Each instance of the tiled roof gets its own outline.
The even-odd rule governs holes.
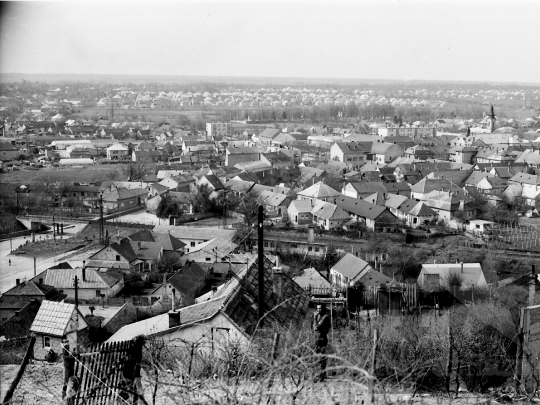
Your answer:
[[[315,268],[310,268],[303,270],[302,274],[292,279],[301,287],[305,289],[310,287],[321,288],[330,288],[331,286],[330,282],[323,277]]]
[[[175,251],[187,245],[179,239],[175,237],[168,233],[155,233],[155,239],[156,243],[162,246],[163,250],[170,251]]]
[[[73,314],[76,309],[74,304],[69,304],[44,300],[41,304],[41,306],[31,327],[30,332],[39,333],[56,336],[63,336],[71,319]]]
[[[210,183],[215,190],[219,190],[223,188],[223,185],[219,179],[216,175],[205,175],[206,180]]]
[[[454,263],[446,264],[442,263],[440,264],[422,264],[422,268],[421,272],[425,274],[438,274],[442,280],[442,283],[452,273],[458,273],[463,279],[463,287],[467,287],[472,284],[476,286],[486,285],[486,281],[480,263],[463,263],[463,273],[462,270],[461,263]]]
[[[136,197],[136,194],[132,191],[125,188],[119,188],[114,190],[110,193],[103,197],[103,201],[108,202],[116,202],[120,200]]]
[[[337,197],[341,195],[341,193],[335,190],[322,182],[319,182],[315,184],[298,193],[299,195],[314,198],[326,198]]]
[[[282,132],[281,129],[266,128],[257,136],[260,138],[266,138],[273,139]]]
[[[398,209],[404,202],[408,200],[407,196],[392,194],[387,194],[387,198],[385,202],[385,206],[389,208]]]
[[[198,292],[197,290],[200,286],[201,283],[209,274],[195,262],[190,262],[185,265],[166,281],[184,296],[194,296]]]
[[[434,190],[443,190],[447,191],[453,188],[451,183],[445,179],[437,179],[425,178],[420,181],[412,186],[411,189],[412,192],[422,193],[426,193],[430,192]]]
[[[376,205],[366,201],[346,196],[341,196],[336,201],[336,205],[346,212],[354,214],[363,218],[366,218],[374,220],[382,214],[387,209],[383,206]]]
[[[94,270],[91,268],[86,268],[84,280],[83,277],[83,273],[82,268],[75,268],[73,269],[50,269],[46,270],[46,274],[44,282],[51,285],[60,290],[73,288],[74,279],[77,275],[79,289],[106,289],[110,287],[98,271]],[[112,285],[116,283],[116,279]]]
[[[268,191],[263,191],[259,196],[259,200],[264,204],[274,207],[277,207],[285,203],[285,200],[289,197],[286,195],[272,192]]]
[[[419,202],[417,205],[412,208],[409,212],[410,215],[417,216],[436,216],[437,214],[428,206],[423,202]]]
[[[179,226],[158,225],[153,228],[154,232],[163,233],[170,232],[175,237],[181,240],[210,240],[215,238],[219,238],[228,240],[232,240],[237,230],[195,227]]]
[[[143,229],[139,231],[129,235],[128,238],[133,241],[138,241],[155,242],[154,236],[153,235],[151,231],[147,229]]]
[[[252,147],[228,147],[227,150],[227,154],[257,154],[260,152],[258,148]]]
[[[517,173],[508,180],[510,182],[527,184],[534,185],[540,185],[540,176],[521,172],[520,172],[518,173]]]
[[[360,182],[351,182],[349,183],[358,194],[362,194],[367,195],[372,194],[376,192],[387,192],[386,188],[382,182],[371,182],[364,181]]]
[[[107,342],[113,342],[129,340],[137,336],[142,335],[148,336],[161,334],[169,329],[169,314],[165,313],[160,315],[152,317],[148,319],[130,324],[123,327],[114,334]],[[181,326],[182,327],[208,319],[215,315],[222,307],[228,296],[224,296],[179,309]]]
[[[356,280],[360,273],[367,268],[371,268],[371,266],[365,261],[355,256],[348,252],[344,257],[339,260],[331,269],[347,277],[352,280]]]
[[[311,213],[312,215],[328,220],[345,220],[350,218],[349,214],[339,207],[338,206],[328,202],[318,200],[313,207]]]
[[[312,209],[311,202],[308,200],[293,200],[290,205],[294,207],[298,213],[310,213]]]

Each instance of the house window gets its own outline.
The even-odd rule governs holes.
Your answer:
[[[51,342],[50,337],[46,336],[43,336],[42,339],[43,348],[50,348],[51,346]]]
[[[319,252],[319,247],[316,247],[315,250],[315,252]]]
[[[120,261],[120,255],[116,255],[116,261]]]
[[[96,290],[96,297],[100,297],[101,295],[101,291],[100,290]]]
[[[308,252],[311,252],[313,249],[313,247],[309,246],[308,248]]]
[[[194,242],[190,242],[190,247],[195,247],[196,245],[196,243]]]
[[[417,218],[413,218],[413,224],[416,224],[418,219]]]

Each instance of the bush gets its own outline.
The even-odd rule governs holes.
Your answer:
[[[52,349],[50,349],[47,354],[46,354],[44,359],[48,362],[50,363],[54,363],[55,362],[59,359],[59,355]]]

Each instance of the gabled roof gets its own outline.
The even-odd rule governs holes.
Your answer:
[[[421,272],[425,274],[438,274],[443,284],[450,274],[454,273],[458,274],[463,278],[463,282],[462,286],[465,288],[472,285],[477,286],[483,286],[487,285],[480,263],[463,263],[463,273],[461,263],[454,263],[446,264],[440,263],[442,264],[422,264],[422,268]]]
[[[109,342],[128,340],[139,335],[160,335],[201,323],[211,318],[221,311],[238,327],[241,332],[250,335],[254,332],[258,321],[258,267],[254,261],[250,261],[247,271],[244,266],[242,271],[228,281],[226,285],[218,290],[212,299],[183,308],[179,310],[181,325],[169,329],[169,314],[161,315],[123,327],[109,339]],[[305,317],[309,301],[302,288],[285,274],[282,274],[282,294],[281,301],[272,288],[266,288],[263,300],[268,321],[283,324],[299,324]],[[264,266],[265,280],[272,280],[272,271],[273,263],[265,259]]]
[[[197,293],[197,290],[203,280],[207,277],[208,273],[197,263],[192,261],[187,263],[166,281],[169,283],[179,292],[184,296],[192,296]]]
[[[386,211],[386,208],[371,203],[363,200],[350,197],[346,196],[342,196],[336,199],[336,205],[346,212],[354,214],[363,218],[374,220],[379,217],[382,213]]]
[[[37,283],[32,280],[24,282],[22,282],[17,285],[11,289],[2,294],[0,298],[4,298],[8,296],[27,297],[44,297],[50,293],[55,287],[51,285]]]
[[[406,196],[394,194],[387,194],[385,203],[384,205],[388,208],[394,209],[398,209],[402,204],[408,200]]]
[[[358,277],[362,272],[364,270],[371,267],[367,262],[355,256],[350,253],[348,253],[343,257],[330,269],[354,281],[356,281]]]
[[[469,185],[471,185],[475,186],[486,177],[494,177],[488,173],[476,171],[473,171],[470,175],[465,181],[464,184]]]
[[[534,185],[540,185],[540,175],[534,175],[522,172],[518,172],[520,173],[517,173],[508,180],[508,182],[520,183]]]
[[[288,197],[287,195],[272,192],[268,191],[263,191],[259,196],[259,200],[263,203],[270,206],[277,207],[283,204]]]
[[[421,193],[428,193],[434,190],[445,190],[445,191],[458,187],[453,186],[447,179],[442,179],[424,178],[417,183],[412,186],[411,189],[412,192]]]
[[[312,208],[311,203],[309,200],[293,200],[290,205],[289,207],[293,206],[295,210],[299,213],[311,213]]]
[[[435,216],[438,214],[434,211],[427,205],[423,202],[420,202],[414,206],[409,212],[409,215],[418,216]]]
[[[65,289],[72,289],[75,276],[78,278],[78,289],[107,289],[116,283],[118,280],[107,276],[99,271],[87,267],[85,270],[85,276],[83,279],[83,273],[82,268],[66,269],[49,269],[39,275],[41,279],[44,278],[44,282],[51,285],[60,290]]]
[[[353,187],[353,188],[358,194],[362,194],[367,195],[372,194],[376,192],[386,192],[387,188],[385,187],[384,183],[380,182],[371,182],[364,181],[360,182],[351,182],[347,184]]]
[[[465,181],[470,175],[474,171],[470,170],[447,170],[443,171],[438,171],[431,173],[430,177],[437,179],[445,179],[459,187],[463,186]]]
[[[227,154],[256,154],[260,153],[259,149],[254,147],[228,147],[226,150]]]
[[[336,205],[324,201],[318,200],[313,207],[311,213],[312,215],[328,220],[341,220],[350,219],[349,215],[343,210]]]
[[[407,214],[419,203],[418,201],[410,199],[408,199],[402,203],[399,207],[398,209],[403,212]]]
[[[127,236],[130,240],[135,241],[155,242],[154,236],[153,235],[151,231],[147,229],[143,229]]]
[[[273,139],[279,135],[282,132],[281,129],[267,128],[266,128],[257,136],[260,138],[266,138]]]
[[[219,179],[216,175],[210,175],[208,174],[203,176],[212,186],[215,190],[219,190],[223,188],[223,185]]]
[[[158,225],[154,227],[154,232],[165,233],[170,232],[172,235],[181,240],[198,240],[205,241],[217,238],[232,240],[237,230],[211,228],[195,227],[180,226]]]
[[[319,182],[315,184],[298,193],[298,195],[313,198],[328,198],[337,197],[341,195],[341,193],[325,184],[323,182]]]
[[[103,197],[103,201],[106,202],[117,202],[117,201],[136,197],[137,195],[131,190],[124,188],[117,188],[105,196]]]
[[[57,336],[64,336],[67,331],[68,327],[73,315],[77,310],[74,304],[70,304],[45,300],[41,304],[40,308],[30,328],[31,332]],[[79,316],[85,324],[83,315],[79,311]]]
[[[400,145],[387,143],[384,142],[380,143],[374,142],[372,148],[371,153],[376,154],[386,154],[386,153],[390,148],[395,147],[399,148],[399,149],[403,150]]]
[[[320,288],[331,288],[331,283],[325,278],[321,275],[322,274],[313,267],[303,270],[302,274],[293,278],[293,279],[301,288],[308,289],[309,287]]]

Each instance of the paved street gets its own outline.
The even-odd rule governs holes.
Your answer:
[[[34,277],[33,257],[22,255],[10,255],[10,240],[0,241],[0,293],[4,293],[15,285],[17,279],[28,279]],[[37,274],[46,269],[62,261],[68,261],[73,267],[82,265],[82,261],[93,252],[83,252],[85,253],[63,254],[49,258],[36,260],[36,268]],[[13,238],[11,241],[11,245],[14,250],[27,241],[32,239],[30,235],[25,237]],[[65,234],[69,234],[73,235],[79,232],[87,224],[75,224],[74,227],[65,229]],[[38,234],[36,238],[42,237],[47,234]]]

